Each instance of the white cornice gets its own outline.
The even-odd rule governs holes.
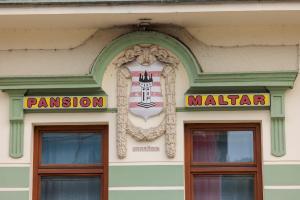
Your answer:
[[[152,24],[173,24],[185,27],[195,27],[216,25],[221,26],[231,25],[236,26],[261,25],[265,26],[270,25],[300,25],[300,2],[292,3],[239,3],[183,5],[133,5],[77,5],[45,6],[47,5],[36,6],[0,7],[0,29],[15,29],[64,28],[105,28],[115,26],[138,24],[140,19],[145,18],[150,18]]]
[[[195,5],[191,4],[187,5],[160,5],[103,5],[96,5],[90,6],[76,5],[78,6],[71,5],[51,6],[45,5],[37,7],[36,6],[16,7],[0,7],[0,15],[14,15],[53,14],[101,14],[119,13],[117,14],[125,13],[129,13],[133,14],[138,13],[195,13],[218,12],[244,12],[267,11],[300,11],[300,2],[292,2],[278,3],[274,2],[270,3],[264,3],[245,3],[207,4]]]

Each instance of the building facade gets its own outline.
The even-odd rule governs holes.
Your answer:
[[[300,97],[300,88],[298,76],[299,67],[300,3],[296,1],[107,1],[100,0],[87,1],[0,1],[0,160],[0,200],[139,200],[283,200],[296,200],[300,198],[300,166],[298,125],[300,107],[297,102]]]

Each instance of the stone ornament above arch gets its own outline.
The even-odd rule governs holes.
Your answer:
[[[164,135],[165,135],[165,141],[166,153],[169,158],[174,158],[176,153],[176,115],[175,82],[175,69],[179,63],[178,59],[170,55],[167,50],[156,45],[147,45],[136,45],[125,50],[123,54],[119,57],[115,63],[117,70],[117,152],[119,158],[125,158],[127,153],[127,135],[131,135],[135,140],[144,142],[148,141],[152,141]],[[137,78],[139,85],[144,84],[143,81],[145,77],[151,86],[150,89],[155,82],[153,80],[160,81],[160,77],[152,77],[152,74],[156,73],[160,65],[162,69],[158,76],[162,76],[165,80],[165,90],[163,106],[161,109],[164,115],[163,119],[158,126],[145,129],[134,125],[129,118],[129,112],[130,106],[127,104],[131,103],[127,93],[129,78]],[[144,103],[148,106],[146,108],[139,104],[143,100],[142,95],[135,92],[137,94],[132,98],[134,99],[138,98],[139,103],[135,104],[139,107],[133,109],[143,110],[139,117],[142,117],[147,112],[151,114],[151,110],[157,109],[156,104],[161,102],[152,102]],[[132,75],[137,73],[139,69],[139,78]],[[147,74],[146,69],[150,75],[150,78],[147,78]],[[151,95],[149,96],[149,100],[151,100],[152,90],[150,90]],[[129,68],[134,68],[135,71],[130,71]],[[145,71],[145,75],[141,75],[143,71]],[[141,86],[136,88],[140,89],[143,87]],[[154,96],[152,98],[158,98],[160,97]],[[137,86],[133,86],[133,80],[132,83],[132,88]]]
[[[103,49],[97,57],[91,69],[91,73],[98,84],[102,85],[103,75],[105,71],[107,66],[122,52],[126,49],[135,45],[143,44],[147,44],[158,45],[163,48],[169,51],[178,58],[184,67],[188,75],[190,84],[193,85],[193,83],[197,78],[198,74],[203,72],[202,68],[193,54],[185,45],[178,40],[168,35],[161,33],[153,31],[136,31],[138,32],[133,32],[123,35],[118,38],[114,40]]]

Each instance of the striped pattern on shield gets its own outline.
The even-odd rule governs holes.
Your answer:
[[[127,66],[129,71],[130,71],[132,83],[131,85],[131,89],[129,97],[129,111],[133,114],[140,117],[144,118],[146,121],[150,117],[157,115],[162,112],[163,108],[163,99],[161,91],[161,84],[160,79],[163,68],[162,64],[158,62],[154,62],[154,63],[148,66],[144,66],[136,62],[132,62]]]

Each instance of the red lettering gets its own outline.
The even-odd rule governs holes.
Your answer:
[[[68,97],[64,97],[62,100],[62,106],[65,107],[70,107],[71,105],[71,99]]]
[[[188,104],[189,106],[193,106],[202,105],[202,98],[199,94],[198,96],[188,96]]]
[[[240,104],[241,105],[246,105],[244,104],[248,105],[251,105],[250,99],[249,99],[248,95],[244,95],[241,97]]]
[[[228,97],[231,101],[231,105],[236,105],[236,100],[240,97],[237,95],[228,95]]]
[[[47,108],[48,106],[46,99],[43,97],[41,98],[40,99],[38,104],[38,108],[43,108],[41,107]]]
[[[90,99],[86,97],[84,97],[80,99],[80,106],[83,107],[89,107],[91,103]]]
[[[79,98],[75,97],[73,99],[73,107],[77,107],[78,105],[78,99]]]
[[[214,97],[212,95],[208,95],[205,101],[205,105],[216,105],[216,103]]]
[[[103,105],[103,98],[102,97],[96,98],[98,97],[93,97],[93,107],[102,107]]]
[[[265,105],[265,96],[263,95],[254,95],[254,104],[256,105],[260,104],[261,105]]]
[[[219,95],[218,100],[219,100],[219,104],[222,105],[228,105],[228,102],[224,100],[224,96],[223,95]]]
[[[27,107],[29,108],[33,108],[31,107],[37,103],[37,99],[35,98],[28,98],[27,101]]]
[[[50,100],[50,106],[51,108],[55,107],[59,107],[60,105],[60,98],[59,97],[55,98],[51,97]]]

